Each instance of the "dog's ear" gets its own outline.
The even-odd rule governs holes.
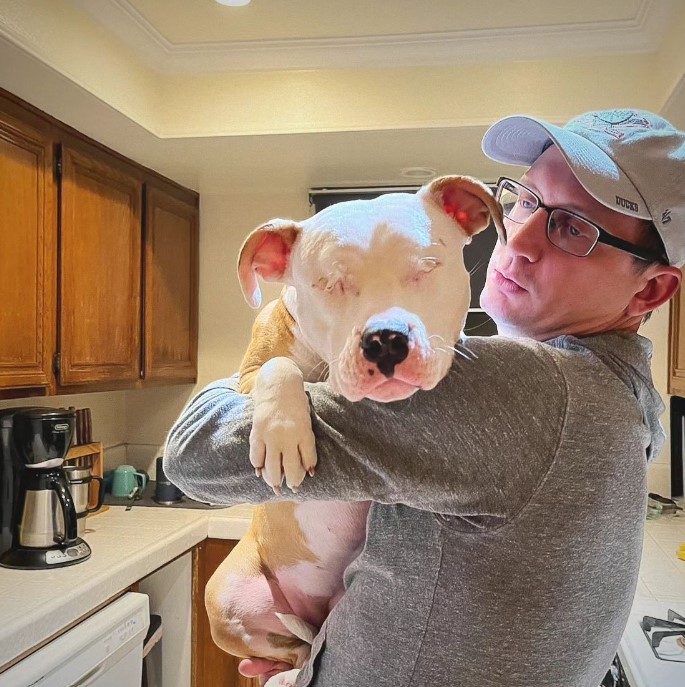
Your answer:
[[[484,229],[489,225],[491,218],[494,223],[501,242],[506,245],[506,236],[503,224],[503,214],[501,206],[487,186],[477,179],[466,176],[445,176],[436,179],[418,192],[429,196],[442,207],[444,211],[454,219],[470,237]]]
[[[301,230],[300,226],[291,220],[274,219],[252,231],[245,241],[241,249],[238,261],[238,274],[243,294],[249,305],[254,308],[258,308],[261,304],[262,297],[258,282],[257,275],[261,276],[265,281],[283,281],[289,266],[291,250]]]

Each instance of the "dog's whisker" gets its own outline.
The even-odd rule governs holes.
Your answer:
[[[315,365],[310,369],[308,375],[306,376],[310,376],[313,375],[320,367],[324,371],[324,373],[327,368],[327,366],[326,361],[322,360],[320,362]]]
[[[468,358],[472,360],[478,359],[478,356],[470,349],[464,344],[460,340],[456,344],[455,351]]]
[[[483,266],[484,262],[482,259],[470,270],[469,269],[469,274],[470,276],[477,272],[482,266]]]
[[[452,354],[457,354],[466,359],[471,360],[475,360],[479,357],[465,346],[459,342],[454,346],[448,346],[438,347],[434,348],[434,351],[443,353]]]

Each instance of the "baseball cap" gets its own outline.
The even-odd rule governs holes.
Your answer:
[[[550,140],[557,146],[580,183],[591,195],[604,205],[629,216],[652,220],[663,242],[669,263],[679,267],[685,264],[685,132],[678,130],[666,120],[650,112],[637,109],[615,109],[588,112],[572,119],[563,128],[530,116],[516,115],[503,118],[489,128],[482,141],[482,149],[487,156],[496,161],[509,164],[530,166],[540,155]]]

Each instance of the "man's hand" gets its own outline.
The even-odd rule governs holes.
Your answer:
[[[304,390],[302,373],[293,361],[283,356],[269,360],[262,366],[256,379],[253,395],[255,406],[250,441],[250,459],[257,475],[262,477],[273,489],[276,494],[281,494],[281,486],[284,476],[287,486],[296,492],[307,474],[313,475],[317,460],[314,434],[311,427],[309,402]]]

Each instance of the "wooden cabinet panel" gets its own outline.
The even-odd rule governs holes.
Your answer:
[[[144,380],[158,380],[169,379],[195,381],[197,374],[198,257],[198,210],[196,196],[185,200],[157,185],[146,184],[146,207],[144,253]]]
[[[142,387],[148,384],[194,382],[197,377],[199,194],[184,188],[88,138],[0,88],[0,326],[0,399],[28,395]],[[143,187],[148,190],[144,224],[143,220]]]
[[[215,645],[212,639],[204,602],[204,591],[208,580],[237,542],[217,539],[207,539],[193,550],[193,616],[192,687],[259,687],[259,680],[242,677],[237,670],[240,659],[225,653]]]
[[[685,396],[685,291],[681,288],[670,302],[669,337],[669,368],[668,393],[672,395]]]
[[[83,152],[64,148],[62,160],[60,258],[60,363],[59,382],[62,386],[92,382],[135,381],[140,375],[141,333],[141,298],[142,184],[139,179],[114,166],[98,151]]]
[[[55,297],[55,210],[56,188],[53,175],[53,159],[52,142],[48,136],[0,112],[0,387],[48,386],[51,378]]]

